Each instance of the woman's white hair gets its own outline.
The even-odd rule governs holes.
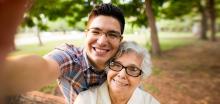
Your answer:
[[[122,54],[131,52],[135,52],[139,57],[140,55],[140,58],[142,58],[141,68],[143,72],[142,77],[146,77],[150,75],[151,73],[151,61],[149,52],[144,48],[137,44],[136,42],[132,41],[125,41],[121,43],[118,51],[115,57],[116,58],[120,57],[121,55],[122,57]],[[129,57],[128,58],[129,60]]]

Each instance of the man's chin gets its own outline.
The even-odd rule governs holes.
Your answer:
[[[105,68],[105,64],[106,64],[108,60],[106,59],[94,59],[93,62],[95,65],[95,67],[100,68]]]
[[[108,61],[105,59],[96,59],[93,61],[97,64],[104,64]]]

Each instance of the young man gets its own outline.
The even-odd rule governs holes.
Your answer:
[[[54,50],[48,54],[44,58],[34,55],[30,55],[9,59],[7,61],[3,68],[8,70],[4,71],[6,78],[10,78],[9,82],[5,83],[5,86],[12,92],[4,92],[7,93],[17,93],[35,89],[43,86],[58,78],[59,85],[64,95],[67,103],[73,104],[75,98],[79,92],[86,90],[93,86],[101,85],[106,79],[106,74],[104,70],[106,64],[109,59],[114,56],[118,49],[120,43],[122,39],[122,35],[124,30],[124,26],[125,22],[123,13],[119,8],[110,4],[102,4],[94,7],[89,16],[87,27],[85,33],[86,37],[85,44],[83,48],[78,48],[67,44],[59,47]],[[8,72],[10,76],[7,75]],[[16,86],[16,88],[13,87]]]
[[[85,32],[86,37],[85,44],[84,48],[77,48],[72,45],[67,44],[58,48],[57,48],[45,57],[53,63],[54,63],[54,66],[59,66],[60,70],[60,75],[58,81],[61,89],[66,99],[69,103],[73,103],[74,100],[78,93],[87,89],[92,86],[100,85],[102,83],[106,80],[106,74],[104,70],[106,63],[117,51],[122,38],[122,34],[124,29],[124,17],[120,9],[110,4],[103,4],[95,7],[90,13],[86,31]]]

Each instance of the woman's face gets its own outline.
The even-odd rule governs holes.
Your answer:
[[[127,94],[132,94],[135,89],[139,86],[141,80],[141,76],[135,77],[131,76],[126,73],[125,68],[122,69],[122,70],[118,72],[113,70],[109,69],[107,76],[107,81],[109,89],[110,92],[122,94],[122,93]],[[130,53],[125,53],[114,61],[118,62],[125,67],[131,66],[134,67],[141,68],[142,58],[137,55],[137,54],[133,52],[128,52]]]

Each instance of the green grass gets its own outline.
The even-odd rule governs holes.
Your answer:
[[[168,39],[164,39],[160,41],[161,45],[161,50],[164,51],[175,49],[175,48],[188,45],[193,43],[193,41],[194,43],[196,39],[194,38],[166,38]]]
[[[50,84],[44,87],[42,87],[39,91],[46,93],[53,94],[54,94],[55,89],[57,85],[57,81],[55,81]]]
[[[54,49],[55,47],[60,45],[61,44],[69,43],[73,44],[77,46],[81,46],[79,45],[82,44],[82,40],[73,40],[75,41],[67,40],[62,40],[58,41],[55,41],[44,43],[43,46],[39,46],[38,44],[31,44],[18,46],[16,47],[17,49],[16,51],[11,53],[11,55],[15,55],[26,54],[35,54],[43,56],[44,55]]]
[[[165,51],[175,49],[175,48],[184,46],[192,44],[196,41],[196,37],[194,37],[190,34],[192,33],[185,33],[169,32],[160,32],[158,38],[159,36],[160,49],[161,47],[162,52]],[[137,42],[143,46],[144,46],[151,51],[151,44],[150,39],[145,37],[141,37]]]

